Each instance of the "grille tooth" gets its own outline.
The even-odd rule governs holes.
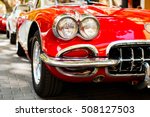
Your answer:
[[[141,61],[140,71],[144,70],[143,69],[143,65],[145,60],[144,57],[144,48],[141,48],[142,54],[142,58],[141,56],[142,62]]]
[[[131,49],[131,67],[130,71],[132,71],[134,67],[134,52],[133,48],[129,48]]]
[[[121,57],[120,71],[120,72],[123,71],[129,71],[131,68],[131,48],[120,48],[120,54],[121,52],[120,56],[121,55],[120,59]]]
[[[142,45],[138,44],[126,45],[122,45],[124,44],[112,47],[110,51],[109,52],[109,58],[112,59],[116,59],[120,61],[120,64],[116,66],[110,67],[108,68],[108,72],[111,74],[140,74],[144,73],[143,64],[145,62],[146,62],[150,63],[150,45]]]
[[[120,65],[119,72],[123,71],[122,70],[122,49],[121,48],[119,49],[120,55]]]

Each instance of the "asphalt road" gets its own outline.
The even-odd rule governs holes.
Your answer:
[[[43,100],[35,94],[34,90],[32,86],[31,74],[31,70],[29,61],[27,59],[18,57],[15,53],[15,45],[13,45],[9,44],[9,39],[6,39],[6,35],[4,34],[0,34],[0,99],[3,100]],[[150,98],[150,90],[137,90],[131,87],[130,85],[122,83],[108,84],[101,83],[99,84],[89,83],[91,84],[86,84],[82,83],[78,84],[69,83],[65,83],[65,85],[62,94],[56,97],[51,97],[46,99],[49,100],[149,100]]]

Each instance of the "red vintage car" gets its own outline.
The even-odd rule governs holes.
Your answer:
[[[0,15],[0,32],[2,33],[6,33],[6,18],[7,20],[6,16],[8,15]]]
[[[72,2],[58,1],[53,2],[50,0],[39,0],[34,3],[35,9],[20,16],[18,21],[17,42],[17,53],[20,57],[26,54],[31,62],[33,85],[36,93],[42,97],[54,96],[60,93],[64,82],[101,82],[129,82],[133,85],[140,88],[144,88],[149,86],[150,76],[150,15],[150,11],[137,9],[123,9],[115,5],[111,0],[104,0],[100,3],[96,2],[79,0],[71,1]]]

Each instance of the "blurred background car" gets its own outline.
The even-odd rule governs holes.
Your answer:
[[[16,27],[18,16],[19,18],[20,13],[27,12],[31,10],[31,7],[29,5],[23,4],[18,4],[20,5],[16,5],[13,10],[9,17],[7,18],[6,23],[6,32],[7,38],[11,39],[10,40],[10,43],[13,44],[17,43],[16,42],[16,37],[17,25]]]
[[[0,15],[0,33],[6,33],[6,15]]]

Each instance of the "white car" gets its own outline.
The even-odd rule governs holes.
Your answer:
[[[10,40],[10,43],[13,44],[17,43],[16,42],[16,37],[17,25],[16,27],[17,21],[18,16],[19,18],[20,13],[25,12],[27,12],[31,10],[31,6],[24,4],[26,5],[20,4],[18,5],[16,5],[13,10],[11,14],[7,19],[6,24],[6,30],[7,38],[11,39]]]

